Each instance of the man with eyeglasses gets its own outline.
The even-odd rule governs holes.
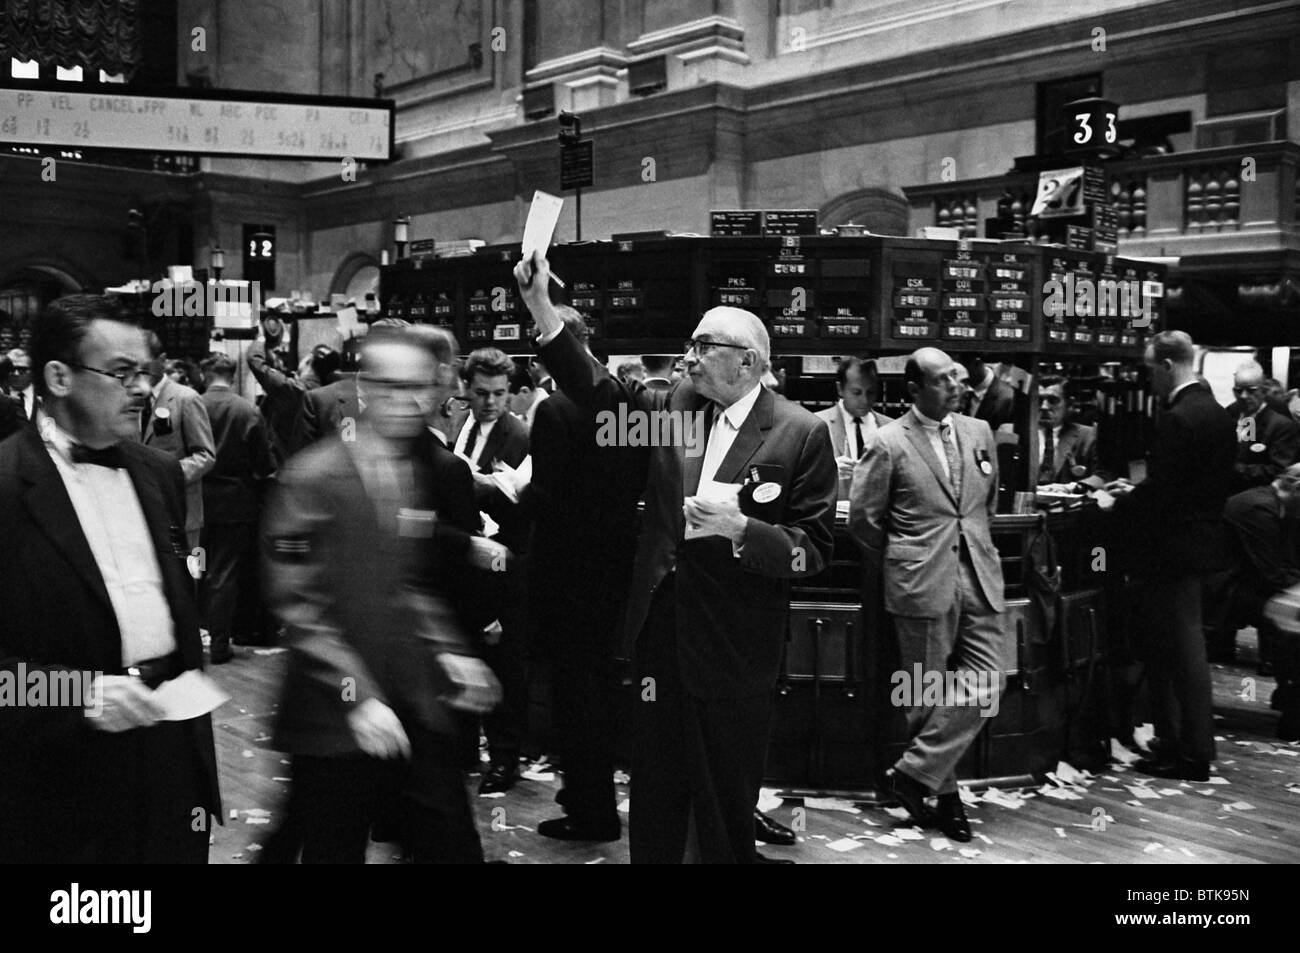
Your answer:
[[[212,816],[221,816],[210,716],[168,721],[152,690],[184,672],[202,667],[202,648],[186,559],[184,478],[174,458],[138,443],[140,415],[150,384],[142,366],[148,357],[139,329],[121,321],[107,297],[73,294],[50,304],[33,325],[31,350],[39,403],[33,425],[0,445],[0,604],[0,664],[11,676],[18,666],[50,675],[94,674],[84,705],[0,706],[0,862],[99,863],[206,863]]]
[[[769,334],[751,312],[723,306],[705,312],[685,350],[685,376],[669,393],[651,392],[639,382],[621,383],[586,353],[563,323],[549,297],[550,268],[540,255],[516,265],[515,277],[539,331],[539,354],[565,394],[582,407],[659,422],[664,415],[707,433],[705,441],[684,437],[674,446],[651,446],[644,513],[624,629],[624,654],[634,654],[637,691],[634,724],[630,843],[633,863],[682,863],[693,830],[692,856],[706,863],[755,863],[753,811],[762,778],[776,682],[788,616],[790,579],[812,577],[828,564],[831,552],[837,473],[828,427],[798,404],[778,398],[760,383],[770,363]]]
[[[27,351],[20,348],[14,348],[7,353],[11,368],[8,384],[9,394],[20,403],[22,411],[27,420],[35,419],[35,399],[36,395],[31,373],[31,361]]]
[[[1267,404],[1264,392],[1265,372],[1258,363],[1251,361],[1241,365],[1234,373],[1233,392],[1236,399],[1226,410],[1237,428],[1237,454],[1234,466],[1233,488],[1236,492],[1255,487],[1268,486],[1287,467],[1300,460],[1300,425],[1288,416],[1279,413]]]

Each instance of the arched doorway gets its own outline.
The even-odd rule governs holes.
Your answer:
[[[84,288],[84,284],[64,269],[54,265],[33,263],[14,269],[0,279],[0,353],[26,343],[26,332],[35,316],[51,301],[65,294],[76,293]]]
[[[375,257],[366,253],[355,253],[344,260],[336,271],[330,287],[330,294],[343,294],[346,300],[353,301],[359,308],[363,307],[367,294],[378,295],[379,285],[379,262]]]
[[[825,227],[853,224],[862,226],[874,235],[907,236],[909,219],[907,200],[901,194],[882,187],[869,187],[843,194],[826,203],[819,212],[819,224]]]

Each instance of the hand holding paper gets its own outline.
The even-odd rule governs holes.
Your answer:
[[[526,222],[521,247],[521,256],[524,261],[531,261],[535,254],[544,258],[552,240],[560,212],[563,206],[563,199],[540,191],[535,191]],[[551,275],[561,288],[565,287],[564,283],[556,276]]]
[[[741,488],[739,484],[721,483],[714,481],[701,482],[697,495],[684,499],[683,509],[686,519],[685,539],[691,539],[716,535],[729,539],[736,543],[742,541],[747,519],[740,511],[738,496]]]

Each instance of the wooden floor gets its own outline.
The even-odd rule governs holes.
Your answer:
[[[764,806],[774,818],[799,830],[799,843],[789,848],[761,847],[764,853],[807,863],[1271,863],[1300,861],[1300,744],[1275,742],[1276,713],[1268,708],[1274,680],[1255,676],[1253,633],[1242,633],[1242,665],[1213,667],[1219,759],[1210,785],[1154,780],[1116,765],[1102,775],[1068,788],[1070,800],[1047,797],[1033,787],[1019,792],[973,793],[967,807],[976,837],[969,845],[951,844],[896,817],[900,809],[882,809],[866,802],[811,804],[768,796]],[[208,670],[234,697],[213,715],[227,821],[215,833],[210,859],[214,864],[254,862],[259,843],[277,825],[288,788],[288,760],[269,746],[269,732],[285,656],[283,651],[237,647],[235,661]],[[548,840],[534,833],[539,821],[560,815],[553,801],[560,779],[544,768],[502,797],[472,797],[487,857],[512,863],[627,863],[627,842],[576,845]],[[368,860],[381,863],[396,861],[392,845],[372,844]],[[622,782],[617,789],[625,802],[629,786]]]

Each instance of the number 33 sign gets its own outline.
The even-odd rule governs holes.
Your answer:
[[[1113,102],[1094,97],[1083,99],[1067,104],[1064,108],[1068,138],[1067,148],[1071,151],[1095,151],[1118,152],[1118,106]]]

